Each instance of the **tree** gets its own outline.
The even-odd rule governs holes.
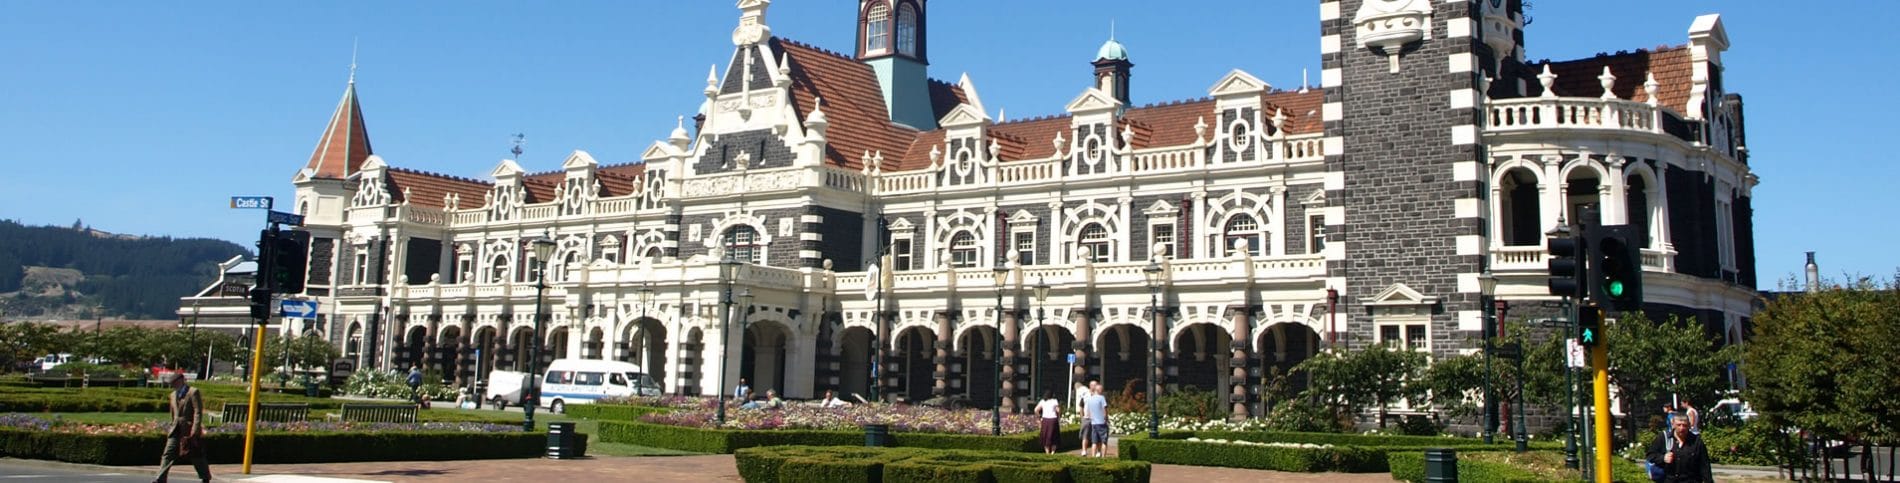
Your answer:
[[[1722,397],[1722,393],[1728,386],[1725,369],[1739,351],[1735,346],[1718,348],[1716,340],[1709,337],[1699,324],[1673,317],[1666,322],[1653,322],[1641,313],[1626,313],[1605,328],[1605,341],[1607,345],[1610,383],[1614,386],[1625,406],[1626,428],[1633,432],[1641,418],[1659,411],[1658,407],[1672,396],[1681,397],[1701,408],[1709,408]]]
[[[329,363],[341,355],[336,348],[317,335],[306,335],[301,337],[293,338],[286,336],[274,337],[266,339],[264,358],[261,364],[266,372],[275,371],[288,360],[291,369],[303,370],[327,367]]]
[[[8,323],[0,322],[0,365],[0,373],[11,372],[14,368],[38,359],[47,354],[53,354],[56,349],[58,329],[51,325],[23,322]]]
[[[1427,357],[1422,353],[1405,349],[1396,349],[1386,344],[1377,344],[1357,351],[1327,351],[1308,359],[1295,368],[1296,371],[1307,371],[1313,382],[1304,396],[1316,401],[1330,401],[1336,413],[1348,415],[1361,413],[1370,408],[1377,406],[1380,426],[1385,427],[1389,407],[1402,401],[1418,401],[1426,388],[1423,383]]]
[[[1892,355],[1900,341],[1900,275],[1883,285],[1863,278],[1847,286],[1833,286],[1818,292],[1790,294],[1777,299],[1755,314],[1753,336],[1741,361],[1748,381],[1743,395],[1766,419],[1799,427],[1818,437],[1885,445],[1900,443],[1900,402],[1892,396],[1900,393],[1900,358]]]

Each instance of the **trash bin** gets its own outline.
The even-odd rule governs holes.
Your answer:
[[[584,456],[586,447],[586,435],[577,432],[575,423],[569,422],[552,422],[548,426],[548,441],[546,457],[553,459],[570,459]]]
[[[889,426],[884,424],[867,424],[863,426],[865,434],[865,446],[870,447],[887,447],[891,446],[891,438],[889,432]]]
[[[1454,450],[1446,448],[1435,448],[1424,450],[1425,482],[1437,482],[1454,483],[1458,481],[1457,459]]]

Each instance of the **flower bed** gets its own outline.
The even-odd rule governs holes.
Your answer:
[[[409,424],[324,422],[273,423],[260,422],[253,458],[256,463],[311,463],[369,461],[446,460],[535,457],[545,451],[545,434],[523,432],[516,426],[469,423],[413,423]],[[102,424],[86,424],[46,419],[28,415],[0,415],[0,456],[108,465],[145,465],[154,463],[164,444],[165,422]],[[210,462],[220,464],[240,462],[242,453],[244,426],[236,424],[206,426],[205,444]]]
[[[726,429],[670,425],[636,421],[600,421],[599,426],[599,441],[621,443],[705,453],[730,453],[743,448],[784,445],[827,446],[861,446],[866,442],[862,428],[836,429]],[[896,431],[890,434],[892,446],[951,449],[969,449],[1016,452],[1041,452],[1040,442],[1036,433],[1007,434],[1000,436]],[[1063,449],[1079,448],[1080,442],[1077,428],[1064,428],[1059,438]]]
[[[791,446],[776,446],[767,448],[747,448],[736,453],[735,462],[744,481],[756,483],[833,482],[847,483],[880,481],[890,483],[915,482],[1075,482],[1132,483],[1149,481],[1151,466],[1143,462],[1079,458],[1074,456],[912,448],[863,448]]]

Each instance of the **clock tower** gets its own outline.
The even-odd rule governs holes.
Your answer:
[[[926,0],[860,0],[857,25],[857,59],[872,67],[877,75],[890,120],[922,130],[934,129],[938,126],[928,93],[927,60],[927,21]]]

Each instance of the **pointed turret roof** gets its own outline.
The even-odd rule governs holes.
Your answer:
[[[312,178],[343,179],[356,172],[373,152],[358,101],[353,76],[324,132],[320,138],[306,166]]]

